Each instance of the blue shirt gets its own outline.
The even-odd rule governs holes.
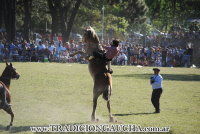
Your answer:
[[[0,55],[4,54],[3,53],[4,45],[2,44],[0,44]]]
[[[163,78],[159,73],[158,75],[154,75],[150,78],[155,82],[151,83],[152,87],[152,89],[155,89],[162,88],[162,84]]]

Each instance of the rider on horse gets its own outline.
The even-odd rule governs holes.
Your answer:
[[[95,59],[99,59],[103,61],[103,63],[107,63],[108,67],[108,72],[112,74],[113,72],[111,68],[111,62],[114,57],[118,54],[119,50],[118,45],[119,45],[119,41],[117,40],[113,40],[112,45],[109,47],[104,47],[106,51],[107,52],[103,51],[95,51],[93,52],[93,56],[91,56],[90,55],[89,60],[91,60],[95,58]]]

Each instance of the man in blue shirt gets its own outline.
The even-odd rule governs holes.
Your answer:
[[[151,101],[155,109],[155,112],[153,113],[160,113],[160,102],[159,104],[160,97],[162,93],[162,83],[163,79],[161,75],[159,74],[160,70],[161,69],[155,68],[152,70],[154,71],[154,75],[150,78],[150,82],[152,86],[153,91],[152,94]]]

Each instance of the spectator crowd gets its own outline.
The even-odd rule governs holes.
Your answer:
[[[54,42],[42,41],[37,44],[33,42],[27,42],[25,41],[21,42],[17,41],[8,43],[4,41],[0,41],[0,61],[6,59],[10,61],[19,61],[23,62],[27,61],[36,62],[40,61],[43,62],[64,62],[75,63],[73,62],[87,63],[87,61],[81,58],[81,55],[76,55],[70,58],[70,55],[76,51],[80,50],[84,51],[84,44],[81,42],[76,42],[72,41],[64,43],[60,42]],[[112,63],[116,65],[131,65],[154,66],[166,66],[171,67],[186,66],[190,66],[192,62],[192,58],[193,50],[190,46],[186,47],[178,47],[170,46],[166,47],[156,46],[144,46],[139,44],[129,43],[123,44],[125,45],[120,44],[119,47],[120,51],[118,55],[113,59]]]
[[[117,65],[132,65],[151,66],[155,66],[178,67],[188,67],[192,65],[193,57],[193,50],[192,45],[184,44],[185,45],[180,45],[183,41],[188,42],[187,40],[191,40],[195,38],[199,38],[200,40],[200,35],[198,27],[195,26],[191,27],[189,32],[184,32],[184,30],[179,27],[173,27],[171,33],[167,35],[163,35],[155,37],[147,37],[147,43],[145,44],[140,43],[132,41],[125,41],[120,43],[119,47],[120,51],[118,55],[113,59],[112,64]],[[0,44],[0,63],[4,60],[12,61],[29,62],[60,62],[77,63],[75,62],[82,63],[87,63],[87,60],[83,59],[80,54],[70,57],[70,54],[74,53],[74,52],[79,50],[84,51],[84,45],[81,41],[77,42],[73,40],[64,43],[60,40],[52,41],[46,40],[37,42],[35,41],[29,41],[31,42],[17,40],[13,42],[8,42],[1,37]],[[105,43],[102,45],[109,45],[109,43]],[[1,32],[1,36],[3,35]]]

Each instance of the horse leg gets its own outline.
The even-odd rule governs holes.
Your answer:
[[[99,120],[97,119],[96,118],[96,113],[97,101],[98,97],[96,96],[94,96],[93,99],[93,109],[91,117],[91,121],[94,122]]]
[[[112,115],[111,110],[110,101],[111,91],[111,87],[109,86],[105,88],[107,89],[103,92],[108,92],[104,94],[107,94],[107,98],[106,96],[107,100],[107,106],[109,114],[110,122],[114,122],[115,121]]]
[[[109,116],[110,120],[108,121],[113,122],[114,122],[114,119],[111,112],[110,104],[110,100],[108,100],[107,103],[107,107],[109,112]]]
[[[14,114],[10,106],[3,109],[3,110],[7,112],[7,113],[11,115],[11,119],[10,123],[7,127],[7,130],[9,130],[13,124],[14,116]]]
[[[93,98],[93,109],[91,117],[91,121],[94,122],[96,121],[96,117],[95,119],[96,113],[95,114],[97,103],[97,98]]]
[[[94,88],[93,91],[93,109],[91,117],[91,121],[94,122],[99,120],[97,119],[96,118],[96,110],[97,104],[97,100],[100,94],[98,93],[96,88]]]

